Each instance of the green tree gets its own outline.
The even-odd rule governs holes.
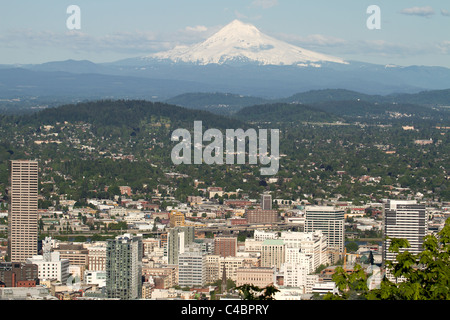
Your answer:
[[[436,235],[429,235],[424,238],[423,251],[417,254],[413,254],[407,250],[410,246],[409,242],[405,239],[398,239],[392,238],[389,251],[397,253],[395,261],[386,261],[386,269],[389,274],[402,281],[390,281],[386,276],[382,279],[379,289],[374,289],[369,291],[367,287],[367,275],[358,264],[355,268],[355,272],[349,275],[344,269],[337,267],[333,279],[339,290],[339,295],[327,294],[323,299],[330,300],[336,299],[347,300],[363,299],[376,300],[450,300],[450,217],[446,222],[444,228]]]
[[[401,250],[409,247],[408,241],[403,239],[392,239],[391,245],[389,251],[397,253],[396,261],[388,261],[387,266],[393,277],[405,279],[396,283],[392,282],[385,278],[381,284],[380,289],[372,290],[368,296],[369,299],[398,300],[450,300],[450,219],[447,219],[445,226],[439,233],[437,237],[433,235],[429,235],[424,238],[423,251],[418,254],[413,254],[406,250]]]
[[[274,296],[279,290],[272,285],[269,285],[263,288],[249,284],[244,284],[244,285],[234,288],[239,291],[239,293],[240,297],[244,300],[274,300]]]
[[[350,252],[355,252],[357,251],[359,247],[357,243],[353,241],[352,242],[348,242],[346,245],[347,251]]]

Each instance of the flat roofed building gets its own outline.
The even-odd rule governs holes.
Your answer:
[[[235,236],[225,236],[221,235],[223,236],[218,236],[214,238],[214,254],[216,255],[220,255],[221,257],[236,256],[237,250],[237,237]]]
[[[345,244],[345,220],[344,215],[345,213],[343,209],[337,209],[333,207],[323,206],[308,206],[306,208],[304,232],[313,232],[319,230],[321,230],[327,238],[328,244],[328,249],[331,253],[332,263],[343,257]]]
[[[88,262],[88,270],[91,271],[106,271],[106,243],[98,244],[97,243],[93,245],[88,247],[88,254],[87,258]]]
[[[398,200],[388,200],[384,208],[384,224],[383,228],[385,237],[394,238],[407,239],[411,247],[406,249],[400,249],[401,252],[406,250],[414,254],[419,253],[423,251],[423,240],[427,233],[427,223],[426,206],[423,204],[419,204],[414,200],[410,201]],[[386,238],[383,245],[383,261],[389,260],[394,262],[396,255],[394,252],[389,252],[389,248],[391,240]]]
[[[267,286],[275,283],[275,269],[266,267],[267,268],[261,267],[256,268],[240,268],[236,270],[237,277],[236,286],[240,286],[246,284],[251,284],[258,287],[263,288]]]
[[[268,239],[263,242],[262,246],[261,257],[261,267],[275,267],[279,270],[281,266],[285,261],[285,245],[283,240],[277,239]]]
[[[257,209],[253,210],[246,210],[248,224],[266,223],[269,224],[277,223],[278,221],[278,211],[276,210],[270,210]]]
[[[38,254],[38,161],[14,160],[9,162],[10,176],[9,205],[8,220],[8,254],[12,262],[26,262],[27,259]]]
[[[81,244],[76,244],[67,243],[63,244],[60,244],[59,247],[54,249],[55,252],[59,252],[61,259],[68,259],[70,264],[74,266],[86,267],[88,264],[88,257],[89,251]]]
[[[109,239],[106,250],[106,289],[107,297],[110,298],[125,300],[137,299],[141,297],[142,291],[142,257],[143,253],[142,244],[142,238],[139,236],[134,236],[130,234],[124,234],[123,236],[119,236],[112,240]]]
[[[38,266],[34,264],[17,263],[7,262],[0,262],[0,282],[6,287],[32,287],[39,283],[38,278]]]
[[[185,251],[179,254],[178,261],[178,283],[180,287],[192,287],[196,286],[201,287],[206,284],[206,259],[205,255],[200,246],[193,244],[189,245],[191,246],[186,247]]]

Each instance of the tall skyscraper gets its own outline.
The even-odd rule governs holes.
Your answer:
[[[320,206],[310,206],[306,208],[305,228],[304,232],[314,232],[320,229],[327,238],[328,244],[328,249],[330,253],[331,262],[336,262],[339,258],[343,258],[345,243],[345,226],[344,211],[340,209],[335,209],[334,207]]]
[[[12,262],[26,262],[27,259],[38,254],[38,161],[16,160],[9,162],[10,176],[9,205],[8,222],[8,254]]]
[[[384,208],[384,237],[407,239],[411,247],[407,249],[404,249],[414,254],[420,253],[423,249],[423,240],[427,233],[427,228],[426,209],[424,204],[419,204],[415,201],[388,200]],[[386,239],[383,244],[383,261],[387,260],[391,261],[395,261],[396,254],[388,251],[391,241],[392,240]]]
[[[142,287],[142,257],[143,253],[142,238],[139,236],[133,236],[129,234],[124,234],[123,236],[119,236],[112,240],[108,240],[106,251],[106,289],[107,297],[125,300],[137,299],[141,297]]]

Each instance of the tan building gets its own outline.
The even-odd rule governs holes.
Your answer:
[[[149,256],[153,253],[154,249],[155,248],[159,248],[160,246],[160,242],[162,242],[158,239],[155,239],[150,238],[146,239],[143,239],[143,251],[145,256]]]
[[[106,244],[103,245],[97,244],[88,247],[88,270],[93,271],[106,271]]]
[[[58,248],[54,249],[55,252],[60,252],[60,259],[68,259],[70,265],[84,267],[88,266],[88,253],[89,253],[88,249],[84,248],[82,244],[60,244]]]
[[[205,268],[206,270],[206,282],[207,284],[212,283],[220,279],[221,279],[220,268],[220,256],[218,255],[207,255],[206,258]]]
[[[155,283],[156,288],[161,289],[167,289],[177,285],[178,283],[178,266],[174,265],[167,265],[159,267],[152,266],[145,263],[142,267],[142,275],[147,278],[152,277]]]
[[[244,267],[245,263],[245,257],[221,257],[218,255],[207,255],[205,260],[206,278],[206,283],[212,283],[218,280],[221,280],[223,275],[223,271],[225,267],[225,270],[227,279],[230,279],[236,282],[237,278],[237,269]]]
[[[247,216],[247,220],[249,224],[261,223],[265,223],[270,224],[279,222],[278,221],[278,211],[276,210],[267,210],[258,209],[254,210],[247,210],[246,212]]]
[[[183,213],[179,212],[171,212],[170,217],[170,226],[171,228],[185,226],[185,217]]]
[[[283,240],[275,239],[268,239],[263,242],[261,256],[261,267],[275,267],[280,269],[282,264],[285,262],[285,246]]]
[[[258,287],[262,288],[272,284],[274,284],[275,270],[274,268],[265,268],[261,267],[259,268],[241,268],[237,269],[237,277],[236,286],[240,286],[246,284],[251,284]]]
[[[145,282],[142,286],[142,299],[151,299],[152,287],[150,284]]]
[[[223,278],[222,277],[223,272],[223,268],[225,268],[226,274],[227,279],[232,279],[235,283],[237,280],[237,271],[238,269],[243,267],[244,265],[244,258],[240,257],[221,257],[220,260],[220,268],[219,272],[220,274],[219,279]]]
[[[10,179],[8,225],[8,254],[12,262],[26,262],[27,259],[38,254],[37,250],[38,240],[38,161],[13,160],[9,162],[10,174]]]

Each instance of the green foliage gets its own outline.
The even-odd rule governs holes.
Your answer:
[[[347,251],[350,252],[355,252],[357,251],[359,247],[357,243],[353,241],[352,241],[346,244]]]
[[[313,121],[318,121],[322,122],[326,121],[330,121],[330,122],[339,120],[340,118],[336,116],[315,108],[299,104],[288,104],[279,103],[275,104],[258,105],[244,108],[235,114],[234,117],[238,119],[242,119],[246,121],[275,122],[290,122]]]
[[[348,300],[358,299],[381,300],[450,300],[450,219],[448,219],[445,224],[444,228],[439,232],[438,236],[429,235],[424,238],[423,251],[418,254],[412,254],[406,249],[410,246],[407,240],[403,239],[391,239],[391,244],[389,250],[397,254],[395,261],[386,261],[386,270],[399,281],[392,282],[385,276],[381,282],[380,288],[369,291],[367,285],[367,277],[364,271],[358,264],[354,273],[349,275],[341,267],[337,268],[333,276],[333,280],[341,293],[337,295],[328,294],[323,298],[327,300],[337,299]]]
[[[269,285],[263,288],[249,284],[245,284],[234,288],[239,291],[239,293],[240,297],[244,300],[274,300],[274,295],[280,291],[273,286],[274,285]]]
[[[337,267],[333,275],[332,279],[336,284],[337,288],[339,289],[340,295],[334,295],[330,293],[324,296],[324,300],[357,300],[364,299],[368,291],[367,280],[367,276],[364,270],[360,265],[356,265],[354,271],[350,274],[345,271],[342,267]]]
[[[423,251],[418,254],[412,254],[406,250],[400,249],[407,249],[409,244],[404,240],[393,239],[389,250],[397,253],[396,261],[390,262],[386,265],[392,275],[403,280],[396,283],[390,281],[386,278],[382,283],[380,289],[372,290],[368,296],[371,299],[404,300],[450,300],[450,219],[448,219],[443,229],[439,232],[438,236],[429,235],[424,238]]]

